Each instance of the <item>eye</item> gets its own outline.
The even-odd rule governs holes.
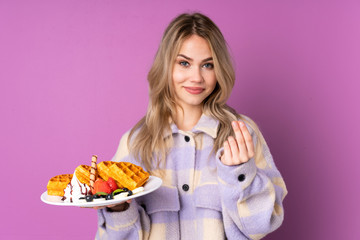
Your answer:
[[[180,61],[179,63],[181,66],[188,67],[190,64],[186,61]]]
[[[214,67],[215,66],[211,63],[206,63],[202,66],[205,68],[209,69],[213,69]]]

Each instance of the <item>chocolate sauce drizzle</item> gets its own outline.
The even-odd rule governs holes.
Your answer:
[[[86,184],[83,184],[77,180],[77,183],[80,189],[80,193],[83,195],[89,195],[87,194],[91,192],[86,188]],[[72,198],[73,192],[73,185],[70,183],[69,182],[70,188],[70,201],[72,204],[73,200],[73,196]],[[65,201],[67,199],[65,195],[64,195],[62,199],[60,200]]]

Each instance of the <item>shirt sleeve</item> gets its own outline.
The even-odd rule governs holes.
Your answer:
[[[261,153],[256,159],[252,158],[248,162],[235,166],[228,166],[223,164],[220,160],[223,150],[222,148],[216,154],[218,174],[218,180],[220,188],[223,213],[223,218],[225,230],[233,233],[236,232],[238,236],[254,239],[259,239],[278,228],[284,219],[283,200],[287,193],[287,189],[283,180],[273,161],[272,156],[264,140]],[[255,144],[257,139],[253,131],[249,131],[252,135]]]
[[[106,208],[98,210],[98,230],[96,235],[96,239],[135,239],[147,239],[148,234],[150,227],[149,222],[150,224],[149,218],[143,208],[136,203],[136,201],[132,201],[129,206],[127,210],[120,212],[113,212],[109,209]]]
[[[124,211],[120,212],[112,212],[109,208],[99,209],[98,212],[98,230],[96,235],[96,239],[147,239],[150,226],[150,220],[148,215],[142,207],[133,199],[129,206],[129,208]],[[127,144],[128,132],[122,136],[120,141],[119,146],[112,160],[117,162],[121,161],[130,162],[139,165],[129,154]]]

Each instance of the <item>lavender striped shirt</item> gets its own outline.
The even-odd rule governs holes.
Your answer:
[[[221,150],[216,154],[212,153],[214,139],[217,135],[218,121],[203,114],[197,125],[192,130],[186,132],[178,129],[174,123],[171,127],[174,144],[167,157],[165,167],[154,172],[153,175],[159,175],[162,170],[163,185],[154,192],[139,198],[132,202],[127,210],[122,212],[111,212],[105,209],[98,210],[98,231],[95,239],[213,239],[260,239],[280,226],[283,220],[283,207],[282,202],[287,192],[284,182],[274,163],[268,147],[264,144],[262,157],[256,160],[250,159],[247,163],[237,166],[227,166],[222,164],[218,158]],[[126,161],[141,165],[128,154],[127,143],[128,133],[122,137],[113,161]],[[251,128],[247,126],[256,143],[256,137]]]

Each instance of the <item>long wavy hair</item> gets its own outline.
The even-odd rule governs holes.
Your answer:
[[[176,57],[183,42],[193,35],[197,35],[205,39],[209,44],[212,54],[214,65],[214,69],[217,82],[215,89],[203,102],[203,112],[211,116],[219,121],[219,125],[217,137],[214,142],[213,150],[214,152],[221,148],[223,143],[229,135],[234,135],[231,125],[231,121],[241,119],[249,124],[255,131],[256,135],[260,136],[260,133],[255,123],[248,118],[238,114],[226,104],[235,82],[235,74],[233,66],[226,42],[221,32],[211,19],[204,15],[199,13],[187,14],[186,13],[178,16],[169,24],[165,31],[163,36],[152,66],[148,74],[149,90],[149,103],[146,115],[131,129],[127,142],[130,153],[150,171],[164,162],[169,149],[172,145],[172,138],[171,133],[166,139],[163,134],[170,129],[171,118],[175,115],[177,105],[174,97],[175,95],[172,82],[172,72]],[[257,144],[257,150],[260,144]]]

